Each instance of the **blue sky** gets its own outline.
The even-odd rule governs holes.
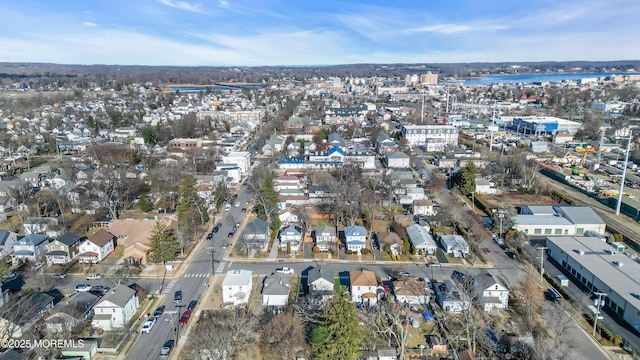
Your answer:
[[[640,60],[640,19],[640,0],[550,0],[522,1],[500,0],[439,0],[388,1],[226,0],[2,0],[0,7],[0,62],[43,62],[78,64],[255,66],[260,65],[322,65],[356,63],[412,63],[597,60]]]

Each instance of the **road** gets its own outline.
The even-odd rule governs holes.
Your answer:
[[[245,215],[240,210],[249,199],[248,191],[243,187],[238,193],[237,201],[242,205],[238,207],[232,206],[229,212],[224,213],[221,229],[217,232],[212,240],[200,239],[208,243],[203,245],[202,250],[195,255],[182,276],[172,279],[165,283],[162,289],[162,294],[166,296],[164,303],[156,303],[156,307],[164,304],[166,308],[165,313],[161,316],[149,335],[140,335],[128,354],[126,358],[131,360],[150,359],[156,359],[160,358],[159,352],[163,344],[168,340],[177,338],[178,328],[181,333],[185,327],[178,325],[179,317],[190,300],[199,300],[206,287],[213,272],[222,273],[227,265],[222,259],[224,250],[229,242],[228,233],[232,230],[235,220],[240,220]],[[183,292],[183,300],[181,304],[176,304],[173,300],[174,292],[179,290]],[[140,283],[151,287],[158,283],[158,279],[139,279]],[[212,254],[211,249],[213,249],[215,271],[211,262]],[[151,313],[156,309],[150,309]]]

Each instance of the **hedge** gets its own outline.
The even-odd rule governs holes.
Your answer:
[[[482,211],[487,214],[487,216],[492,217],[493,217],[493,212],[490,207],[479,198],[476,193],[476,195],[474,195],[474,201],[476,206]]]
[[[552,190],[551,194],[554,199],[560,200],[564,202],[569,205],[574,206],[576,205],[576,201],[565,194],[560,192],[556,190]]]

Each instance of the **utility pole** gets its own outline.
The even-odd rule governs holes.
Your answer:
[[[497,215],[497,216],[500,220],[500,232],[499,236],[503,241],[502,228],[502,219],[504,218],[504,214],[503,212],[499,212]]]
[[[211,272],[212,270],[211,276],[213,277],[215,274],[215,256],[214,258],[215,253],[215,249],[213,246],[207,248],[211,253]],[[212,240],[213,242],[213,239]]]
[[[540,264],[540,282],[543,283],[543,278],[544,270],[543,266],[544,262],[544,250],[548,249],[548,247],[537,247],[537,249],[541,251],[540,258],[541,263]]]
[[[620,213],[623,193],[626,175],[628,164],[629,155],[631,148],[632,136],[632,132],[633,131],[629,130],[629,136],[627,148],[625,158],[624,167],[621,179],[620,180],[620,185],[615,215],[619,215]]]
[[[597,293],[593,293],[598,296],[597,311],[597,312],[598,313],[594,314],[594,317],[593,334],[591,335],[595,337],[597,323],[599,312],[600,314],[600,307],[602,302],[603,302],[602,298],[607,296],[609,295],[605,293],[595,292]]]

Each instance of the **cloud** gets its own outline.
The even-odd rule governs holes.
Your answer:
[[[86,21],[81,24],[84,26],[91,27],[95,27],[98,25],[92,22]]]
[[[492,31],[509,29],[509,27],[504,25],[473,25],[451,24],[439,24],[435,25],[411,29],[408,30],[408,32],[413,32],[445,34],[451,34],[469,32]]]
[[[202,4],[198,4],[190,3],[186,1],[178,0],[158,0],[161,4],[186,11],[198,13],[204,13],[206,12]]]

